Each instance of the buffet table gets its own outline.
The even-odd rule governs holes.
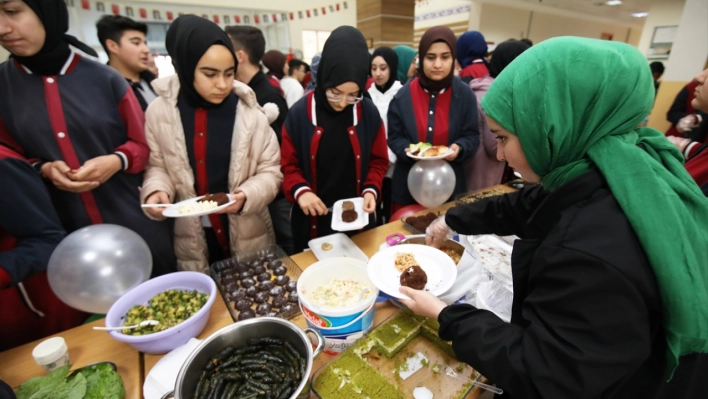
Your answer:
[[[142,399],[142,388],[146,375],[163,355],[149,355],[138,352],[129,345],[112,339],[106,332],[94,331],[91,327],[104,325],[103,319],[56,334],[65,339],[69,348],[70,357],[74,368],[82,367],[95,362],[108,361],[115,363],[123,380],[128,399]],[[35,363],[31,353],[34,347],[46,338],[0,353],[0,379],[6,382],[15,389],[24,382],[32,377],[45,375],[44,370]],[[388,236],[395,233],[411,234],[405,230],[401,221],[395,221],[359,234],[351,238],[355,244],[369,257],[373,256]],[[198,338],[204,339],[219,329],[234,322],[233,321],[220,295],[213,305],[208,323]],[[374,325],[376,327],[399,308],[388,302],[377,304]],[[318,260],[310,250],[293,256],[292,260],[303,270]],[[313,363],[313,372],[330,360],[333,356],[322,353]],[[291,320],[302,328],[306,327],[306,322],[301,314]],[[438,212],[446,210],[455,204],[451,203],[423,212]],[[480,388],[475,388],[466,399],[477,399],[481,393]],[[507,191],[514,191],[505,186],[497,186]]]

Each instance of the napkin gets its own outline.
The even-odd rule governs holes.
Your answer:
[[[144,399],[160,399],[165,394],[174,390],[175,385],[178,374],[182,366],[192,352],[202,341],[192,337],[186,344],[176,348],[167,354],[155,364],[147,376],[143,388]]]

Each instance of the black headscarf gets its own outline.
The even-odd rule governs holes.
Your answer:
[[[446,77],[438,81],[434,81],[426,76],[423,64],[427,52],[434,43],[439,42],[444,42],[449,46],[452,54],[452,60],[456,59],[456,38],[452,30],[446,26],[437,26],[427,30],[422,37],[419,46],[419,80],[422,87],[427,90],[437,92],[450,86],[454,77],[454,70],[455,66],[453,61],[451,69]]]
[[[62,0],[23,0],[35,13],[43,24],[46,33],[44,45],[38,53],[32,56],[25,57],[13,56],[20,63],[30,69],[33,73],[45,76],[56,75],[60,72],[67,60],[71,51],[69,44],[92,56],[98,57],[97,53],[89,46],[79,41],[76,37],[66,34],[69,28],[69,18],[66,3]]]
[[[491,60],[488,67],[490,76],[496,78],[513,60],[530,47],[527,43],[516,40],[509,40],[498,45],[495,49]]]
[[[236,68],[239,65],[234,53],[232,42],[228,36],[219,26],[207,19],[193,15],[185,15],[179,17],[172,22],[166,35],[165,45],[180,82],[180,92],[192,107],[208,109],[220,106],[206,100],[198,94],[193,84],[196,66],[203,55],[213,45],[222,45],[228,48],[233,56]]]
[[[358,85],[360,92],[366,94],[367,73],[370,69],[368,48],[365,38],[359,30],[350,26],[341,26],[334,30],[325,43],[317,72],[317,81],[315,91],[315,98],[318,108],[322,108],[330,113],[337,113],[330,105],[325,93],[326,89],[333,88],[347,82],[354,82]]]
[[[376,85],[376,87],[381,93],[385,93],[394,83],[397,79],[398,63],[398,57],[394,50],[388,47],[380,47],[374,51],[372,56],[372,60],[379,56],[381,56],[387,64],[390,72],[388,81],[382,86]]]

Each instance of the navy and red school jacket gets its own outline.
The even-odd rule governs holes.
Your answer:
[[[0,67],[0,141],[35,163],[62,160],[72,169],[78,169],[87,161],[98,156],[116,154],[122,161],[124,168],[94,190],[78,194],[60,190],[49,183],[48,188],[55,208],[66,231],[70,232],[89,225],[104,223],[120,225],[135,231],[144,239],[152,251],[154,276],[177,270],[173,251],[171,225],[149,220],[140,208],[139,192],[149,152],[144,135],[144,115],[131,88],[125,79],[113,69],[72,52],[58,76],[38,76],[12,58]]]
[[[698,142],[693,142],[686,147],[684,154],[686,159],[685,166],[691,176],[701,188],[704,194],[708,197],[708,144],[702,144]]]
[[[456,175],[456,185],[452,196],[467,192],[463,163],[466,158],[473,157],[480,143],[478,127],[477,112],[468,112],[477,108],[476,97],[471,89],[458,78],[453,79],[452,85],[439,93],[429,93],[421,87],[417,77],[409,82],[395,95],[390,104],[388,114],[388,145],[398,158],[392,180],[392,201],[400,205],[416,204],[408,189],[407,177],[411,168],[416,161],[406,155],[405,149],[411,144],[426,142],[436,145],[450,146],[455,143],[461,148],[456,159],[450,163]]]
[[[462,81],[468,84],[472,80],[485,77],[490,74],[487,66],[482,59],[475,59],[473,63],[466,67],[461,70],[459,76]]]
[[[42,179],[30,164],[18,154],[4,146],[0,146],[0,237],[0,327],[0,351],[8,349],[76,326],[85,320],[88,315],[68,307],[57,298],[49,286],[46,273],[47,264],[53,251],[65,235]]]
[[[299,196],[308,191],[317,193],[317,180],[316,176],[317,164],[316,156],[322,134],[326,134],[316,123],[314,91],[295,103],[289,111],[282,132],[281,159],[281,169],[284,175],[283,191],[289,202],[296,203]],[[388,168],[388,159],[385,128],[377,108],[369,98],[365,98],[354,106],[354,125],[349,128],[349,137],[355,157],[357,185],[357,190],[362,196],[365,191],[372,191],[380,202],[383,178]],[[317,238],[316,217],[311,217],[313,227],[310,231],[311,238]]]

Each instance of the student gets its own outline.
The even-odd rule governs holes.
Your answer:
[[[464,160],[474,155],[479,144],[477,113],[468,111],[477,108],[476,98],[467,85],[453,75],[456,45],[454,33],[448,27],[438,26],[428,30],[421,39],[419,50],[420,60],[420,76],[414,79],[401,89],[391,101],[388,113],[388,144],[397,159],[393,177],[392,214],[404,206],[416,203],[408,189],[407,177],[411,168],[416,161],[406,155],[411,143],[426,142],[436,145],[446,145],[454,152],[444,159],[449,162],[455,172],[456,186],[451,198],[458,194],[466,192],[466,184],[463,167]]]
[[[312,79],[312,75],[310,65],[306,63],[303,60],[303,62],[305,73],[300,83],[302,84],[303,90],[306,90],[307,86],[308,86]]]
[[[389,104],[393,98],[403,85],[397,79],[398,62],[398,58],[395,51],[388,47],[381,47],[373,52],[371,67],[371,73],[374,80],[374,84],[368,91],[382,118],[385,127],[387,130]],[[383,183],[383,190],[381,224],[385,224],[390,218],[392,178],[396,157],[389,147],[388,154],[390,164]]]
[[[269,79],[271,84],[279,90],[284,97],[284,95],[280,81],[287,73],[287,69],[286,56],[281,52],[277,50],[271,50],[262,55],[262,63],[267,69],[266,75]]]
[[[397,77],[401,84],[405,85],[409,81],[412,76],[410,72],[411,68],[416,68],[412,66],[418,63],[415,62],[417,51],[409,46],[404,45],[394,46],[393,50],[396,52],[398,60]]]
[[[457,358],[473,366],[503,390],[506,398],[655,398],[658,387],[674,373],[679,356],[708,351],[708,254],[705,250],[708,239],[708,202],[685,170],[678,153],[658,130],[637,127],[653,107],[653,83],[643,55],[628,44],[581,38],[551,38],[527,50],[496,79],[482,102],[493,132],[499,137],[498,157],[539,186],[452,209],[430,226],[425,238],[436,246],[454,230],[462,234],[518,235],[511,258],[514,283],[511,323],[506,323],[490,312],[465,304],[448,306],[426,292],[403,289],[413,300],[403,302],[414,311],[440,320],[440,338],[451,341]],[[679,387],[671,398],[686,398]]]
[[[305,90],[304,97],[310,94],[315,89],[317,81],[316,80],[317,72],[319,64],[321,57],[321,52],[318,52],[313,56],[310,69],[311,79],[307,86]]]
[[[306,249],[308,240],[335,233],[331,228],[332,215],[327,210],[338,200],[359,197],[364,197],[364,212],[371,214],[369,227],[373,227],[376,204],[381,198],[381,185],[388,163],[384,125],[374,103],[364,95],[367,73],[370,68],[367,45],[362,33],[350,26],[342,26],[333,31],[325,44],[317,73],[317,85],[315,91],[295,104],[289,113],[283,129],[283,140],[281,149],[284,193],[291,203],[296,204],[292,211],[292,226],[296,252]]]
[[[288,74],[282,78],[280,82],[288,107],[291,108],[304,94],[304,90],[301,83],[305,74],[305,64],[301,61],[297,59],[289,60],[288,67]]]
[[[649,65],[653,78],[655,89],[655,96],[658,91],[661,82],[660,80],[665,70],[664,64],[658,61],[654,61]]]
[[[15,152],[0,144],[0,233],[0,326],[0,352],[80,325],[89,316],[64,304],[52,291],[47,280],[46,269],[50,256],[65,234],[42,179],[28,162]]]
[[[267,110],[270,106],[266,104],[275,104],[278,110],[276,119],[269,118],[271,127],[275,133],[280,144],[282,128],[288,112],[288,105],[278,89],[269,83],[269,79],[261,70],[259,65],[265,51],[265,39],[262,33],[258,28],[240,25],[227,27],[226,31],[230,38],[233,45],[238,63],[235,79],[246,84],[255,92],[258,103]],[[290,220],[290,205],[281,190],[275,200],[269,205],[269,209],[276,237],[276,243],[288,254],[294,254],[291,225]]]
[[[667,136],[688,137],[695,141],[699,141],[703,142],[706,138],[706,131],[708,131],[708,119],[705,113],[699,110],[695,110],[692,104],[695,94],[696,88],[700,85],[694,80],[689,83],[676,95],[675,99],[667,113],[667,119],[672,125],[666,132]]]
[[[485,115],[479,103],[496,77],[519,55],[529,48],[527,44],[520,41],[513,40],[500,43],[495,50],[495,56],[489,64],[489,74],[482,78],[473,79],[470,83],[470,87],[474,92],[477,98],[478,124],[480,135],[480,144],[474,156],[465,160],[464,166],[467,188],[469,192],[500,184],[504,175],[506,163],[497,159],[497,143],[496,136],[491,132]]]
[[[151,153],[141,196],[144,203],[153,204],[175,202],[210,193],[229,193],[236,202],[220,212],[199,218],[179,218],[175,223],[175,249],[180,270],[208,271],[209,264],[229,257],[237,252],[252,251],[274,243],[275,239],[267,206],[275,197],[282,181],[279,165],[278,142],[253,92],[247,85],[234,80],[237,61],[230,39],[220,27],[209,20],[193,15],[186,15],[178,18],[171,24],[166,37],[166,46],[177,74],[153,82],[159,97],[147,111],[146,135]],[[147,213],[156,220],[163,219],[161,208],[147,208]]]
[[[53,203],[66,231],[70,232],[89,225],[105,223],[121,225],[137,232],[151,249],[153,264],[153,277],[176,270],[170,226],[149,220],[140,209],[139,192],[149,152],[144,135],[144,117],[134,93],[124,78],[112,68],[87,59],[71,50],[70,45],[95,56],[94,50],[65,33],[68,29],[68,11],[64,0],[13,0],[1,3],[0,12],[0,44],[13,54],[12,58],[0,66],[0,140],[35,163],[35,167],[48,181]]]
[[[137,22],[127,17],[115,15],[105,15],[96,24],[98,38],[109,58],[108,65],[117,70],[130,84],[144,112],[148,105],[155,99],[156,95],[150,84],[157,76],[148,70],[151,57],[146,38],[148,28],[145,23]]]
[[[482,78],[489,74],[487,59],[484,58],[488,51],[488,47],[484,37],[479,31],[468,31],[461,35],[457,40],[457,60],[462,68],[459,75],[463,82],[468,83],[473,79]]]

